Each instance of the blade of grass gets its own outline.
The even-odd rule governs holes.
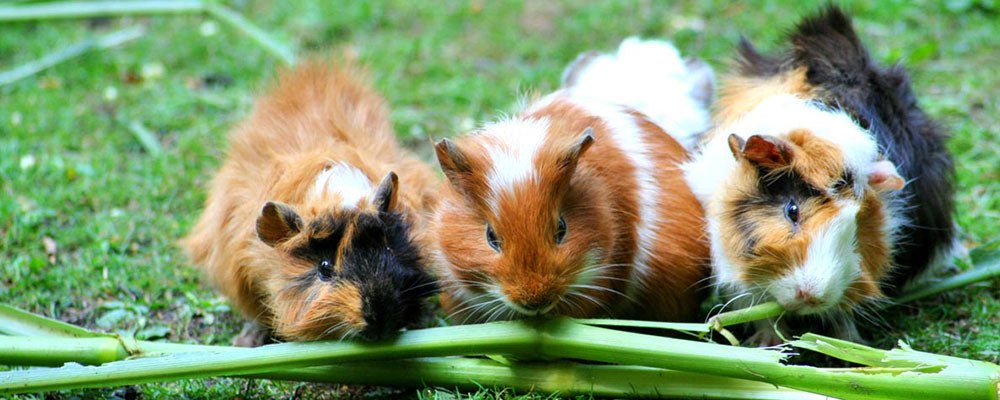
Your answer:
[[[11,6],[0,6],[0,21],[19,21],[72,18],[85,18],[105,16],[116,16],[140,14],[191,13],[204,11],[204,5],[202,1],[188,0],[167,0],[163,1],[79,1],[49,2]]]
[[[140,37],[145,33],[141,26],[133,26],[94,38],[90,38],[48,54],[38,59],[24,64],[7,71],[0,72],[0,86],[9,84],[30,76],[51,67],[83,54],[91,50],[111,48]]]
[[[0,6],[0,21],[18,21],[72,18],[83,18],[105,16],[118,16],[142,14],[161,14],[204,13],[230,26],[248,37],[287,65],[294,65],[295,59],[294,50],[278,41],[239,14],[222,5],[209,1],[177,0],[177,1],[73,1],[11,6]],[[4,81],[0,80],[0,86]]]
[[[162,152],[162,147],[159,142],[154,133],[147,128],[138,121],[133,121],[128,124],[128,128],[133,134],[143,147],[147,153],[153,156],[159,156]]]
[[[226,7],[213,3],[207,3],[204,10],[211,16],[239,31],[253,40],[269,52],[287,65],[295,65],[295,56],[293,51],[288,47],[282,44],[256,26],[251,23],[239,14],[234,12]]]

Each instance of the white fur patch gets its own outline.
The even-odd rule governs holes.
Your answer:
[[[548,118],[540,119],[509,119],[493,123],[484,127],[481,133],[496,138],[498,143],[489,143],[487,149],[492,165],[487,177],[488,184],[492,191],[489,201],[496,213],[498,197],[504,192],[511,190],[520,183],[537,178],[537,169],[534,163],[535,154],[545,141],[549,125]]]
[[[695,79],[694,74],[704,74],[704,71],[689,71],[680,53],[670,42],[659,40],[642,40],[636,37],[631,37],[623,41],[615,54],[603,54],[591,60],[577,71],[571,90],[574,96],[587,97],[609,103],[622,105],[640,111],[689,149],[694,145],[698,135],[709,128],[709,113],[699,100],[691,96],[699,79]]]
[[[845,112],[828,109],[816,103],[784,93],[767,99],[732,124],[716,128],[716,135],[687,163],[683,165],[686,177],[696,196],[706,205],[715,193],[728,178],[737,164],[728,146],[728,134],[735,134],[745,140],[756,133],[785,138],[793,130],[806,129],[818,137],[831,142],[839,147],[844,156],[845,167],[859,177],[866,177],[879,154],[877,145],[873,135],[859,127]]]
[[[638,186],[639,218],[637,229],[638,235],[638,250],[633,261],[635,273],[625,293],[630,297],[649,273],[648,261],[650,257],[660,216],[658,202],[660,188],[655,178],[657,167],[648,153],[648,146],[642,139],[643,132],[632,115],[625,112],[618,106],[588,99],[581,99],[574,96],[566,100],[580,107],[590,114],[601,118],[608,127],[617,147],[625,153],[635,168],[635,178]]]
[[[860,127],[844,111],[832,110],[817,103],[788,94],[781,94],[769,98],[731,124],[715,128],[715,135],[686,163],[682,165],[687,182],[696,196],[706,209],[711,242],[715,280],[718,285],[747,290],[739,281],[739,275],[725,253],[719,230],[718,215],[724,211],[719,197],[737,166],[728,144],[728,134],[735,134],[745,140],[754,134],[761,134],[782,137],[797,129],[806,129],[818,137],[836,144],[844,155],[845,167],[859,177],[856,182],[863,183],[872,165],[878,158],[878,147],[873,135]],[[771,294],[780,301],[794,299],[795,293],[793,282],[810,279],[810,285],[828,288],[831,284],[821,279],[841,280],[843,270],[823,271],[824,265],[820,260],[847,253],[840,251],[849,247],[854,255],[853,244],[856,239],[856,222],[841,227],[829,226],[823,235],[812,238],[811,244],[818,247],[808,249],[809,269],[798,268],[803,275],[785,277],[789,281],[774,285],[784,288],[785,292]],[[891,220],[886,227],[886,235],[895,230],[899,221]],[[833,290],[839,298],[844,290]],[[851,234],[844,234],[847,229]]]
[[[372,193],[373,187],[368,177],[360,170],[348,164],[340,162],[334,162],[317,175],[308,194],[309,200],[318,200],[326,197],[340,200],[342,208],[357,208],[360,202]]]
[[[842,210],[821,231],[811,238],[804,264],[800,266],[795,266],[791,272],[780,279],[769,288],[769,293],[781,304],[791,310],[798,310],[802,313],[819,312],[836,305],[841,301],[847,288],[861,276],[860,256],[856,250],[857,224],[856,219],[860,206],[852,201],[838,202]],[[797,290],[802,290],[821,300],[822,304],[814,310],[796,298]]]

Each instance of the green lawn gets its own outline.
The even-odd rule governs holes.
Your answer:
[[[205,196],[204,188],[224,150],[226,130],[249,110],[253,96],[269,83],[279,63],[250,40],[201,16],[188,15],[13,23],[0,23],[0,70],[6,70],[84,38],[134,24],[146,25],[147,36],[119,48],[91,53],[0,89],[0,301],[97,330],[131,332],[141,337],[227,345],[242,322],[221,297],[205,286],[174,244],[194,222]],[[400,0],[373,2],[276,2],[230,1],[239,12],[305,55],[351,52],[371,67],[377,88],[388,98],[399,137],[428,156],[428,138],[458,134],[501,112],[513,111],[520,94],[556,89],[562,68],[580,52],[593,49],[609,50],[628,35],[671,38],[686,54],[701,56],[724,73],[740,33],[771,49],[801,15],[815,8],[792,0],[740,5],[726,1],[552,2],[473,1],[427,2]],[[949,130],[958,168],[958,218],[972,246],[1000,238],[1000,136],[1000,72],[1000,9],[989,1],[897,1],[847,3],[866,42],[879,61],[904,63],[911,71],[923,106]],[[917,349],[1000,362],[1000,281],[993,281],[883,313],[886,325],[870,335],[877,346],[888,347],[900,338]],[[379,397],[388,392],[260,381],[220,379],[133,387],[147,397],[248,398],[335,396]],[[127,127],[136,121],[153,131],[165,151],[150,155]],[[126,390],[64,392],[59,397],[127,397]],[[389,393],[453,399],[453,392],[426,390]],[[44,237],[59,244],[54,262],[49,262]],[[510,397],[509,391],[478,392],[480,398]]]

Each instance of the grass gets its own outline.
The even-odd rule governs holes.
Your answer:
[[[192,226],[204,199],[204,186],[219,163],[227,129],[248,111],[254,95],[267,85],[279,63],[251,41],[205,17],[192,15],[11,23],[0,25],[0,69],[9,69],[72,43],[139,23],[147,28],[146,36],[118,48],[94,52],[0,89],[0,301],[97,330],[132,332],[142,338],[226,345],[243,322],[221,297],[204,285],[174,244]],[[793,1],[773,1],[744,5],[722,1],[640,2],[543,2],[481,1],[417,2],[392,0],[373,2],[232,2],[236,10],[307,56],[350,52],[370,66],[376,87],[388,97],[399,137],[427,156],[427,138],[458,134],[499,113],[514,110],[519,94],[554,90],[563,66],[583,50],[611,49],[628,34],[672,38],[685,53],[704,57],[720,72],[726,72],[734,43],[742,33],[766,49],[778,43],[783,31],[815,6]],[[847,3],[870,50],[883,62],[900,61],[910,69],[923,106],[954,135],[950,143],[958,164],[958,219],[972,245],[1000,239],[1000,138],[994,128],[1000,124],[1000,75],[995,73],[995,60],[1000,58],[999,10],[989,2],[900,1]],[[1000,360],[1000,286],[996,280],[883,313],[884,325],[868,335],[883,349],[899,338],[922,350],[996,362]],[[63,392],[55,397],[126,397],[137,392],[148,397],[249,398],[341,396],[493,399],[517,396],[504,388],[487,388],[471,395],[442,389],[386,392],[282,382],[216,379],[108,390]],[[164,151],[151,155],[129,127],[137,122],[151,131]],[[59,248],[51,261],[43,239],[50,238]]]

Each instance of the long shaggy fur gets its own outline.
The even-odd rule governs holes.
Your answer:
[[[402,150],[396,143],[385,101],[366,85],[362,71],[349,65],[332,66],[322,62],[310,62],[282,74],[274,90],[259,99],[250,115],[232,131],[226,159],[211,184],[204,212],[182,244],[191,259],[247,317],[275,330],[284,339],[305,340],[370,333],[378,336],[415,321],[422,299],[433,291],[433,283],[423,266],[425,216],[437,204],[436,178],[428,166]],[[327,183],[354,183],[363,189],[374,185],[391,171],[399,175],[398,190],[385,193],[387,211],[377,211],[373,199],[378,194],[362,192],[360,204],[356,194],[347,195]],[[321,260],[330,260],[326,276],[316,272]],[[338,180],[329,177],[338,170],[352,172]],[[370,322],[373,315],[379,319],[376,327]]]
[[[865,129],[874,134],[881,149],[907,182],[901,194],[905,204],[901,212],[908,223],[901,228],[893,259],[896,268],[891,278],[883,282],[883,289],[894,294],[911,278],[916,276],[952,247],[955,234],[953,218],[953,160],[946,146],[947,134],[919,107],[906,70],[899,64],[884,68],[875,63],[853,29],[850,18],[839,8],[831,5],[815,16],[804,19],[789,38],[793,48],[782,54],[770,56],[759,54],[747,40],[741,42],[739,68],[742,76],[769,77],[799,68],[806,70],[805,79],[815,89],[816,99],[832,108],[845,111]]]

